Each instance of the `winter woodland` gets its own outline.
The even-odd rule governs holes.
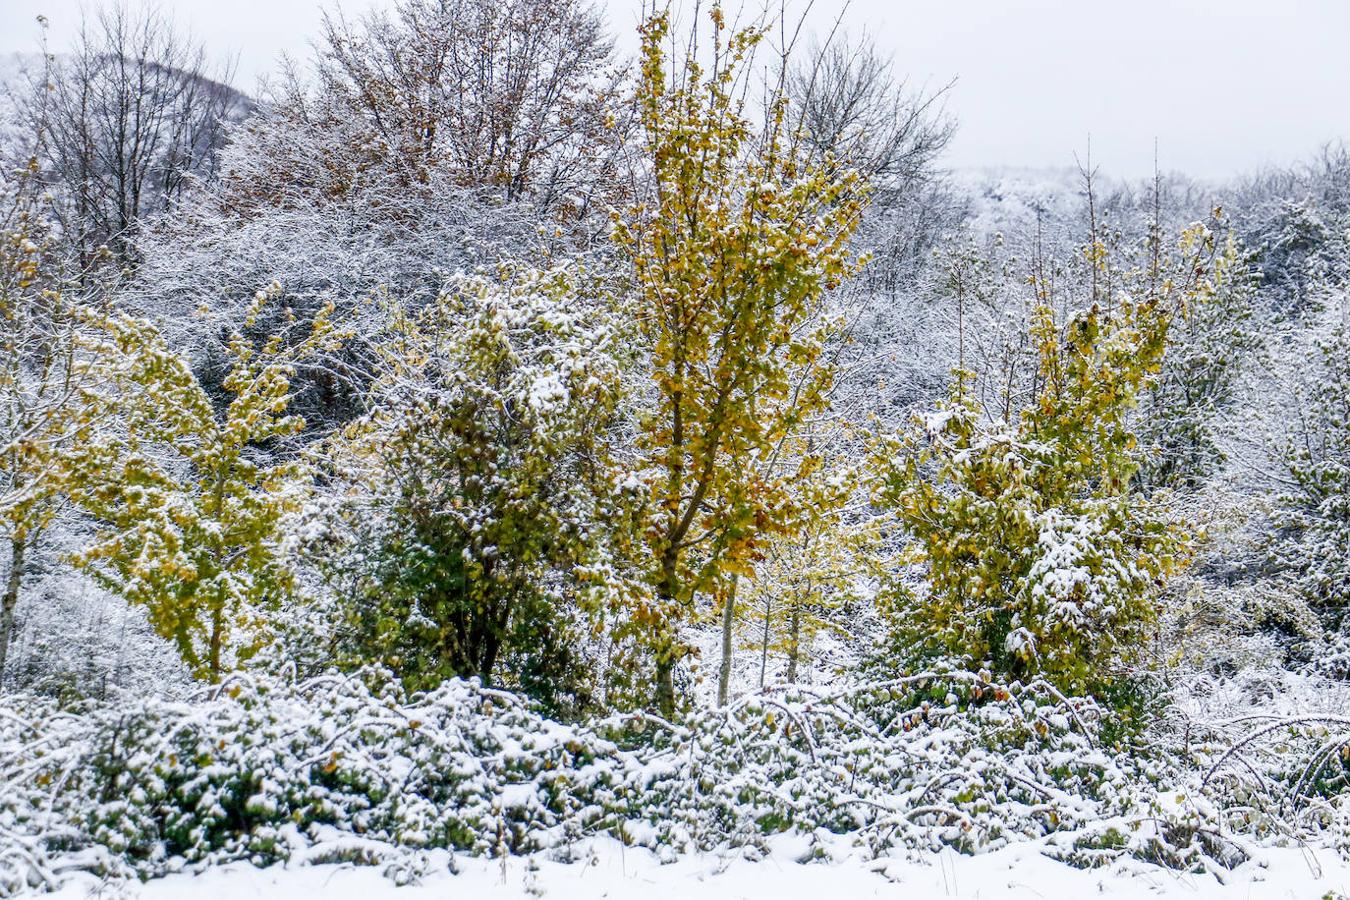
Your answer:
[[[248,94],[165,14],[137,6],[90,7],[78,40],[4,60],[0,84],[0,894],[148,889],[202,896],[222,873],[289,872],[297,897],[309,866],[329,866],[370,891],[467,890],[588,895],[574,875],[619,851],[650,879],[704,865],[750,886],[767,866],[801,868],[812,892],[879,890],[897,880],[1005,895],[981,859],[1021,859],[1042,892],[1182,884],[1260,897],[1264,879],[1342,898],[1350,877],[1350,147],[1310,147],[1305,162],[1216,183],[1162,171],[1138,184],[1095,169],[951,172],[943,156],[959,122],[865,38],[795,30],[791,7],[754,20],[712,4],[647,10],[630,55],[616,51],[614,25],[589,0],[396,0],[363,17],[328,16],[311,49]]]

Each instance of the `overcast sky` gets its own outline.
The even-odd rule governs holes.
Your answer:
[[[947,160],[951,166],[1070,166],[1091,135],[1093,158],[1105,172],[1134,178],[1152,171],[1155,138],[1163,167],[1215,178],[1306,157],[1325,141],[1350,137],[1350,0],[855,0],[845,15],[846,30],[870,34],[916,84],[939,86],[956,78],[947,106],[961,127]],[[164,0],[159,5],[203,39],[214,54],[238,57],[238,85],[249,90],[283,51],[304,55],[327,0]],[[0,0],[0,51],[31,49],[38,31],[34,19],[41,12],[51,21],[51,44],[59,49],[79,20],[80,0]],[[629,48],[641,0],[604,0],[622,47]],[[819,29],[827,30],[840,4],[817,0],[812,16]],[[351,14],[389,0],[342,0],[342,8]]]

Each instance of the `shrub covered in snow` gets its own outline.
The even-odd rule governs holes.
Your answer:
[[[761,846],[767,836],[785,831],[846,833],[873,854],[951,846],[971,853],[1125,814],[1151,777],[1147,764],[1102,746],[1100,714],[1090,702],[1067,700],[1045,685],[1000,685],[974,674],[914,676],[830,693],[799,690],[759,694],[677,724],[639,713],[570,726],[546,719],[517,696],[458,679],[411,697],[380,678],[328,676],[300,681],[238,676],[182,702],[153,698],[64,709],[39,697],[13,696],[0,720],[0,886],[53,883],[70,867],[144,877],[221,860],[397,860],[430,846],[490,856],[546,850],[564,854],[587,835],[609,835],[671,855],[699,849]]]

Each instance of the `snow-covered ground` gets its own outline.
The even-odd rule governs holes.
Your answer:
[[[824,900],[878,897],[931,898],[1021,898],[1083,900],[1088,897],[1139,898],[1182,897],[1207,900],[1298,899],[1350,896],[1350,867],[1331,850],[1286,848],[1258,850],[1254,859],[1229,874],[1225,884],[1210,876],[1174,872],[1134,861],[1111,869],[1079,870],[1045,857],[1036,843],[1023,843],[973,857],[946,851],[919,861],[846,859],[831,864],[794,862],[806,844],[803,838],[780,838],[767,858],[754,860],[742,856],[688,856],[664,865],[649,851],[625,847],[612,840],[595,842],[572,863],[517,856],[501,860],[455,856],[453,875],[442,852],[427,855],[428,870],[415,885],[399,887],[376,866],[316,865],[259,869],[241,863],[215,867],[200,875],[181,873],[143,884],[109,884],[81,875],[53,896],[57,900],[80,900],[91,897],[154,900],[293,900],[322,897],[326,900],[429,900],[452,897],[492,900],[545,897],[557,900]]]

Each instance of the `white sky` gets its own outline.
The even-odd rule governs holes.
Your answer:
[[[844,16],[846,30],[871,34],[916,84],[941,85],[956,77],[948,105],[961,127],[947,160],[951,166],[1058,166],[1071,164],[1091,134],[1093,158],[1109,174],[1134,177],[1151,173],[1155,138],[1163,168],[1216,177],[1307,157],[1327,140],[1350,137],[1350,0],[862,0],[854,0]],[[240,86],[249,90],[284,50],[303,57],[327,0],[161,0],[160,7],[188,26],[220,57],[238,55]],[[80,0],[0,0],[0,52],[31,49],[37,36],[36,14],[48,16],[53,49],[65,44],[79,19]],[[629,49],[642,0],[600,0],[611,10],[611,27]],[[819,31],[828,30],[841,4],[817,0],[811,16]],[[341,0],[349,14],[389,0]]]

